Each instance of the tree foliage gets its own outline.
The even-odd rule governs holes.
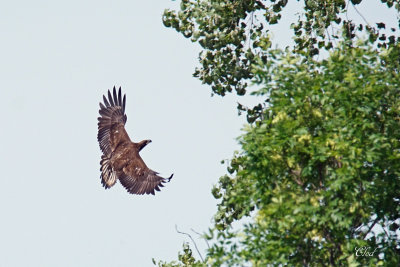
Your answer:
[[[244,95],[250,79],[254,77],[252,69],[254,64],[260,58],[265,62],[268,58],[268,52],[271,46],[268,27],[280,22],[283,12],[288,5],[288,0],[234,0],[230,1],[214,0],[182,0],[180,11],[166,10],[163,16],[164,25],[175,29],[193,42],[199,43],[203,49],[199,57],[201,67],[196,69],[194,76],[199,78],[203,83],[211,85],[213,92],[222,96],[234,90],[238,95]],[[338,30],[343,28],[348,39],[356,39],[356,32],[367,34],[370,41],[380,46],[387,47],[399,41],[398,30],[394,26],[388,34],[384,29],[386,25],[379,21],[375,24],[361,23],[355,23],[353,18],[348,17],[347,12],[349,8],[355,8],[363,1],[359,0],[346,1],[342,0],[306,0],[304,4],[303,14],[291,26],[295,43],[294,52],[312,55],[318,54],[320,50],[330,50],[342,37]],[[400,11],[399,1],[389,0],[381,0],[382,4]]]
[[[357,24],[346,15],[349,6],[356,7],[362,0],[314,0],[304,1],[304,13],[292,26],[295,45],[284,50],[273,48],[267,27],[279,22],[287,0],[253,1],[181,0],[181,11],[166,10],[163,17],[164,24],[175,29],[203,47],[200,57],[201,67],[195,70],[195,76],[212,87],[213,92],[220,95],[234,91],[239,95],[245,95],[249,82],[256,84],[252,92],[266,100],[253,108],[246,108],[239,104],[239,109],[246,112],[249,123],[245,128],[245,133],[238,139],[242,148],[228,163],[228,174],[220,178],[212,193],[219,201],[213,227],[206,236],[213,243],[207,253],[206,263],[215,266],[348,266],[398,266],[400,262],[400,42],[397,24],[391,28],[389,38],[385,23]],[[399,1],[381,0],[382,4],[400,11]],[[374,255],[361,257],[356,251],[361,248],[368,248]],[[243,227],[236,229],[232,224],[249,217]],[[315,57],[324,49],[328,55],[322,59]]]
[[[221,199],[215,219],[217,231],[230,232],[232,222],[253,214],[254,221],[246,225],[239,242],[234,246],[225,243],[233,238],[221,236],[208,254],[216,264],[226,255],[230,255],[226,261],[228,265],[250,263],[256,266],[263,266],[267,264],[344,265],[356,262],[373,266],[382,262],[400,264],[400,244],[397,230],[400,216],[400,77],[399,72],[383,64],[382,60],[392,60],[392,49],[380,54],[363,46],[351,48],[345,44],[334,51],[328,59],[320,61],[308,60],[304,64],[299,56],[290,54],[257,70],[255,75],[264,86],[260,93],[269,95],[270,104],[263,114],[262,121],[248,127],[240,140],[243,151],[233,158],[228,169],[231,174],[221,178],[217,187],[213,191],[215,197]],[[375,257],[355,257],[355,249],[364,246],[376,249]],[[372,232],[373,227],[379,227],[382,231],[378,234]]]
[[[178,263],[177,261],[169,262],[170,263],[161,261],[157,263],[153,258],[153,264],[157,265],[160,267],[182,267],[186,266],[195,267],[201,267],[206,266],[201,262],[195,259],[192,254],[192,251],[187,243],[183,244],[183,252],[178,254]]]

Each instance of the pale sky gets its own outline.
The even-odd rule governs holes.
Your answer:
[[[0,176],[0,267],[27,266],[152,266],[151,259],[164,260],[176,259],[184,241],[191,241],[175,232],[175,224],[182,231],[190,232],[190,228],[202,232],[212,225],[211,219],[216,210],[216,203],[211,194],[211,188],[225,172],[226,166],[220,164],[221,160],[231,158],[234,150],[240,149],[236,140],[246,119],[237,116],[235,96],[210,97],[211,89],[192,77],[200,48],[171,29],[163,27],[161,18],[164,8],[177,8],[179,1],[39,1],[5,1],[0,6],[0,81],[2,125],[0,132],[0,163],[2,172]],[[171,182],[154,196],[129,195],[119,183],[107,191],[101,186],[99,164],[101,153],[96,139],[97,131],[98,104],[103,94],[115,85],[121,86],[127,97],[126,113],[128,117],[126,129],[132,140],[153,139],[141,153],[148,166],[166,176],[175,173]],[[287,41],[291,33],[287,29],[287,34],[274,36],[281,42]],[[197,243],[202,250],[206,249],[205,243],[198,239]]]

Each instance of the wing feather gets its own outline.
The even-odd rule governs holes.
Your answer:
[[[111,106],[112,106],[116,105],[114,104],[112,96],[110,90],[108,90],[108,99]],[[114,89],[115,91],[115,86]]]
[[[126,96],[124,93],[122,104],[122,109],[125,114],[125,108],[126,100]]]
[[[118,102],[119,106],[123,107],[122,106],[122,99],[121,95],[122,95],[121,91],[121,87],[120,86],[118,93]],[[124,109],[123,110],[124,112]]]
[[[107,100],[105,96],[103,94],[103,102],[105,103],[106,107],[110,107],[110,105]]]
[[[118,99],[117,95],[116,90],[114,85],[113,92],[113,97],[114,105],[116,105],[121,106],[118,100]]]

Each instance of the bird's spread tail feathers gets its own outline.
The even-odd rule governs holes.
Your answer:
[[[102,155],[100,163],[101,165],[100,172],[101,170],[101,181],[103,186],[107,189],[111,187],[115,184],[117,179],[115,171],[112,168],[110,162],[110,158],[108,158],[104,155]]]

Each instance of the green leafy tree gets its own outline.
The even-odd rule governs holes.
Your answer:
[[[223,176],[213,191],[215,197],[221,199],[215,219],[216,231],[224,232],[209,252],[209,261],[218,265],[225,263],[229,265],[251,263],[255,266],[284,264],[313,266],[363,264],[373,266],[390,263],[396,267],[400,262],[400,242],[398,233],[400,204],[400,74],[391,64],[393,50],[387,50],[380,54],[363,46],[350,48],[344,44],[331,53],[329,58],[320,62],[309,59],[304,63],[296,54],[287,54],[259,69],[254,73],[264,87],[257,93],[269,95],[270,104],[263,114],[261,121],[247,128],[240,140],[243,151],[233,158],[228,169],[230,175]],[[254,219],[238,234],[231,233],[231,223],[251,214]],[[375,252],[373,257],[356,257],[355,250],[361,247],[370,247]],[[226,243],[238,239],[233,245]],[[373,232],[376,228],[381,231]]]
[[[256,84],[250,92],[266,100],[251,109],[239,104],[238,109],[246,113],[249,124],[239,139],[242,148],[228,163],[228,174],[222,177],[212,191],[214,197],[220,200],[214,226],[206,236],[212,243],[204,264],[216,266],[277,266],[400,266],[400,38],[396,35],[399,29],[391,28],[389,38],[385,23],[377,22],[374,26],[354,23],[346,14],[350,5],[354,8],[362,1],[314,0],[304,1],[304,13],[292,26],[295,45],[284,50],[274,49],[267,29],[269,25],[278,23],[288,1],[251,1],[181,0],[181,11],[166,10],[163,17],[164,24],[175,29],[203,47],[200,57],[200,66],[193,74],[211,87],[214,93],[221,95],[234,91],[239,95],[247,94],[249,82]],[[381,0],[388,7],[400,10],[399,1]],[[251,218],[239,230],[232,225],[245,218]],[[323,51],[329,55],[319,60],[315,56]]]

